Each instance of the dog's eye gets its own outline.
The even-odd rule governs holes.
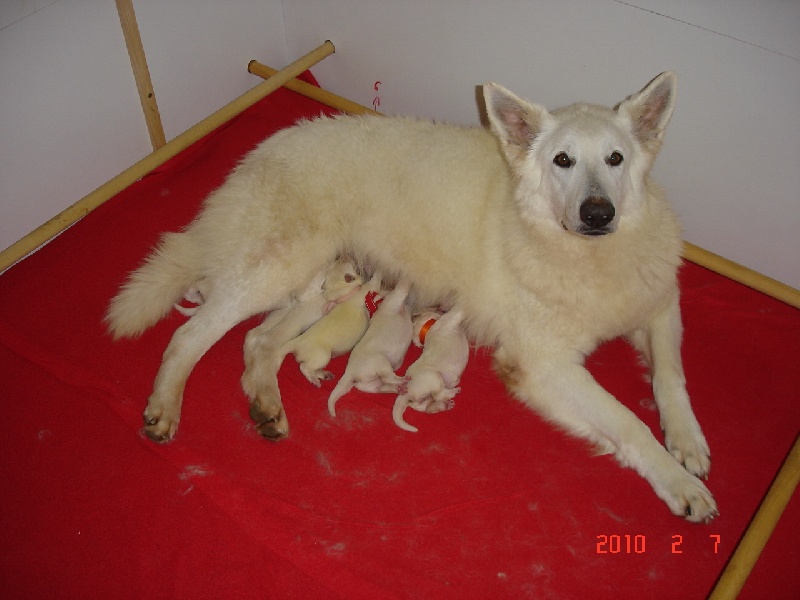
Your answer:
[[[571,158],[565,153],[561,152],[561,153],[557,154],[553,160],[554,164],[562,168],[570,168],[574,164]]]
[[[623,157],[620,152],[615,151],[610,154],[606,159],[606,163],[610,166],[619,166],[623,161]]]
[[[354,281],[356,277],[351,274],[346,274],[344,278],[346,283],[350,283]]]

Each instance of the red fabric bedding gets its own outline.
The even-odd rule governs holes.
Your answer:
[[[684,352],[689,391],[712,449],[711,487],[722,513],[711,525],[691,525],[673,516],[639,476],[555,429],[507,395],[491,371],[488,351],[474,351],[453,410],[431,416],[408,410],[406,419],[421,429],[416,435],[399,430],[391,421],[392,396],[351,392],[338,403],[338,419],[328,417],[325,402],[333,383],[312,389],[289,357],[279,376],[292,431],[290,438],[274,445],[255,434],[240,385],[243,336],[256,319],[236,327],[201,360],[188,382],[180,431],[172,444],[157,445],[140,435],[141,415],[164,348],[183,316],[174,314],[138,339],[112,343],[100,322],[106,305],[127,272],[136,267],[162,232],[188,224],[207,192],[218,186],[239,157],[276,129],[328,110],[311,101],[281,89],[115,197],[33,255],[0,276],[0,400],[4,416],[0,470],[0,598],[461,598],[703,598],[709,593],[799,430],[800,414],[797,397],[800,312],[690,263],[681,272],[686,338]],[[800,598],[798,531],[800,505],[794,497],[742,594],[742,598]],[[650,389],[631,349],[620,341],[605,345],[590,358],[590,369],[603,384],[660,435]],[[346,358],[338,358],[331,369],[341,375]]]

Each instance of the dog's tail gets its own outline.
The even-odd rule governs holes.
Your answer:
[[[167,233],[142,266],[130,274],[129,278],[109,304],[105,319],[109,331],[115,339],[138,336],[168,314],[187,289],[197,282],[200,276],[195,266],[196,262],[197,248],[190,235],[186,233]]]

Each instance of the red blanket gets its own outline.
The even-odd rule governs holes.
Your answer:
[[[492,373],[488,351],[474,351],[453,411],[432,415],[405,413],[420,433],[402,432],[391,420],[392,396],[351,392],[338,403],[338,418],[329,418],[325,402],[333,383],[312,389],[290,356],[279,375],[292,435],[276,445],[256,435],[240,385],[243,336],[256,319],[236,327],[199,362],[187,385],[181,427],[174,442],[159,446],[140,435],[141,414],[165,346],[183,317],[176,313],[136,340],[113,343],[100,323],[109,298],[165,230],[176,230],[189,222],[207,193],[219,185],[238,158],[275,130],[327,109],[281,89],[118,195],[36,253],[0,276],[0,401],[5,414],[0,457],[0,597],[5,598],[450,598],[702,598],[710,591],[797,434],[800,416],[797,396],[800,312],[692,264],[680,273],[686,331],[684,352],[689,392],[712,449],[711,487],[722,513],[711,525],[691,525],[673,516],[639,476],[558,431],[510,397]],[[797,540],[800,506],[795,496],[743,592],[742,598],[800,598]],[[605,345],[589,359],[597,379],[660,435],[650,389],[631,349],[621,341]],[[335,359],[331,370],[341,375],[346,359]]]

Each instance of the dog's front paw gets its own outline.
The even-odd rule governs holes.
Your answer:
[[[677,427],[668,427],[665,431],[665,445],[670,454],[690,473],[700,478],[707,479],[710,471],[710,452],[708,444],[696,420],[693,424],[687,424]]]
[[[171,415],[169,411],[150,404],[149,403],[143,414],[144,427],[143,428],[144,433],[153,441],[163,443],[170,441],[174,436],[177,430],[179,420],[177,415]]]
[[[683,470],[678,470],[672,481],[663,489],[656,488],[656,492],[667,504],[673,514],[683,517],[689,521],[708,523],[719,514],[715,500],[701,480]]]

